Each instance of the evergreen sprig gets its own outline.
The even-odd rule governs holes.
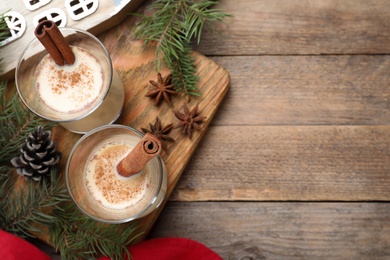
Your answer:
[[[145,44],[151,41],[156,43],[156,54],[155,58],[156,66],[156,70],[159,71],[162,65],[162,59],[172,72],[172,82],[175,87],[176,91],[184,93],[186,95],[199,95],[197,83],[199,78],[195,75],[196,67],[191,52],[190,43],[194,38],[199,45],[201,38],[201,34],[205,25],[209,25],[213,22],[218,22],[228,15],[217,9],[210,8],[218,1],[200,0],[157,0],[147,7],[146,13],[153,13],[149,16],[144,15],[134,33],[135,37],[141,39],[145,40]]]
[[[1,229],[21,237],[33,237],[32,233],[43,232],[38,226],[48,225],[56,223],[56,218],[50,214],[49,209],[54,208],[58,208],[62,202],[70,200],[66,188],[59,181],[59,176],[56,170],[52,169],[49,183],[45,178],[39,183],[33,182],[27,182],[25,187],[15,190],[13,190],[0,198],[0,219],[2,220],[0,223],[0,229]]]
[[[5,223],[5,221],[4,200],[13,188],[15,183],[17,179],[17,175],[12,175],[12,171],[13,171],[11,167],[7,165],[1,165],[0,168],[0,211],[1,209],[0,216],[0,223]],[[1,226],[0,224],[0,228],[1,230]]]
[[[0,14],[0,41],[7,39],[9,36],[10,38],[10,32],[6,22],[4,18],[4,14]]]
[[[0,140],[0,163],[8,163],[10,159],[17,155],[20,146],[28,134],[32,132],[39,125],[45,125],[46,127],[50,127],[54,125],[35,115],[22,105],[22,103],[17,93],[14,89],[7,94],[7,82],[4,81],[0,83],[0,127],[1,131]]]
[[[134,236],[136,226],[132,224],[126,228],[119,225],[105,225],[95,221],[79,212],[73,204],[69,204],[62,209],[56,209],[53,213],[58,222],[54,225],[49,226],[49,230],[55,249],[59,250],[63,259],[96,259],[96,255],[103,255],[108,256],[112,259],[130,259],[130,253],[126,246],[129,244],[141,234]]]
[[[10,31],[6,22],[4,18],[4,14],[0,14],[0,42],[6,39],[11,36],[10,33]],[[2,59],[0,57],[0,63]],[[1,71],[1,65],[0,67],[0,73]]]

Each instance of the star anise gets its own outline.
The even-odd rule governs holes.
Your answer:
[[[193,129],[200,130],[201,130],[200,124],[202,123],[203,119],[207,118],[204,116],[199,115],[198,108],[198,104],[190,111],[186,104],[184,104],[183,107],[183,113],[178,111],[174,111],[175,116],[181,121],[173,128],[182,128],[182,134],[186,134],[191,140]]]
[[[156,82],[152,80],[149,81],[155,88],[149,91],[145,96],[148,97],[155,98],[155,105],[158,106],[162,100],[163,98],[170,106],[171,104],[171,99],[170,95],[177,95],[177,92],[173,89],[173,85],[171,83],[171,74],[166,77],[164,81],[160,73],[158,73],[157,76],[158,81]]]
[[[163,127],[159,118],[157,116],[154,124],[149,124],[150,130],[149,129],[141,128],[144,133],[150,133],[156,136],[160,140],[162,144],[162,148],[165,150],[166,148],[164,144],[164,141],[174,142],[174,139],[173,139],[168,135],[172,129],[173,128],[173,124],[169,124],[169,125]]]

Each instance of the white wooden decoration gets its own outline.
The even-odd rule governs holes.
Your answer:
[[[98,0],[66,0],[65,2],[65,6],[71,19],[75,20],[79,20],[92,14],[97,10],[98,6],[99,5]]]
[[[23,2],[26,8],[31,11],[35,10],[49,3],[52,0],[23,0]]]
[[[46,19],[52,20],[60,27],[71,27],[89,31],[96,35],[114,26],[126,17],[145,0],[42,0],[14,0],[12,1],[2,1],[0,8],[0,14],[4,14],[5,20],[10,31],[10,37],[0,42],[0,52],[1,64],[0,79],[9,79],[14,77],[14,71],[18,61],[23,51],[26,47],[34,38],[34,30],[39,21]]]
[[[44,20],[51,20],[55,22],[58,27],[65,27],[67,23],[67,17],[65,13],[65,12],[58,8],[51,8],[33,17],[33,24],[35,28],[39,23],[40,22]]]

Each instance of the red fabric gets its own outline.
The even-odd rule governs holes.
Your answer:
[[[134,260],[147,260],[151,259],[166,260],[174,260],[178,259],[193,260],[200,260],[204,259],[211,260],[221,260],[222,258],[213,251],[202,244],[193,240],[182,238],[157,238],[141,242],[141,243],[128,248]],[[33,245],[21,238],[1,230],[0,231],[0,260],[50,260],[50,257]],[[103,257],[98,260],[109,260],[109,257]]]
[[[165,260],[183,260],[181,259],[190,260],[221,260],[222,258],[217,254],[213,251],[202,244],[193,240],[188,239],[184,238],[154,238],[156,239],[147,240],[135,245],[128,248],[134,260],[148,260],[152,259]],[[108,256],[98,259],[101,260],[109,260]]]
[[[30,243],[21,238],[6,232],[0,229],[0,259],[3,260],[50,260],[50,257],[36,247]]]

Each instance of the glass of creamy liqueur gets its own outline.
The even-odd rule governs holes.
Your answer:
[[[16,68],[15,80],[19,95],[27,107],[37,115],[50,121],[58,122],[67,129],[73,132],[83,134],[97,127],[113,123],[121,115],[124,99],[124,91],[122,82],[118,74],[113,70],[110,57],[104,45],[94,36],[86,31],[70,28],[59,28],[75,55],[75,64],[58,66],[39,41],[35,39],[29,44],[22,55]]]
[[[155,210],[161,203],[164,199],[167,187],[167,174],[161,157],[157,156],[150,160],[141,172],[135,174],[129,177],[123,177],[117,172],[116,167],[119,163],[137,144],[142,138],[143,134],[132,128],[126,126],[113,124],[99,127],[89,132],[80,138],[71,151],[67,161],[66,170],[66,182],[68,190],[72,198],[81,211],[95,220],[111,224],[127,222],[147,215]]]

